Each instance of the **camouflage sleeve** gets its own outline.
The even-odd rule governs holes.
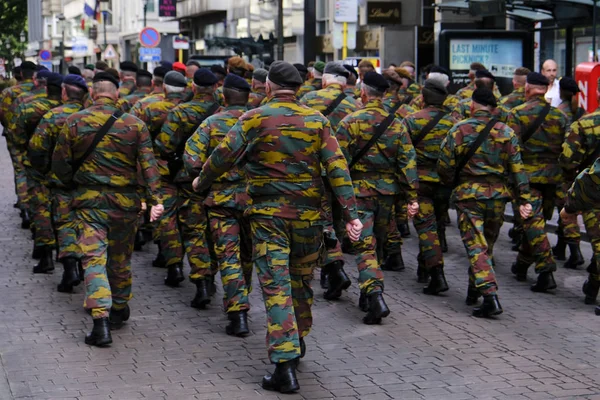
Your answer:
[[[202,192],[210,187],[213,181],[225,173],[241,159],[244,157],[248,145],[246,129],[252,129],[251,125],[255,122],[249,120],[239,120],[232,128],[225,137],[223,141],[216,147],[204,165],[199,175],[200,181],[198,192]]]
[[[210,142],[210,127],[205,120],[188,140],[183,155],[184,167],[190,176],[198,176],[209,155],[208,153]]]
[[[344,155],[335,137],[331,133],[328,120],[321,132],[321,146],[320,153],[321,163],[325,168],[328,180],[335,196],[342,209],[344,220],[348,222],[358,218],[356,203],[353,186],[348,167],[347,159]]]
[[[139,124],[141,128],[139,132],[138,139],[137,163],[141,169],[141,173],[148,189],[151,194],[153,199],[156,204],[162,203],[162,199],[163,197],[160,185],[160,175],[154,154],[149,132],[147,128],[143,124]]]
[[[568,192],[566,198],[566,203],[565,207],[566,211],[572,214],[579,212],[589,211],[594,208],[600,203],[600,159],[597,159],[592,166],[592,167],[581,172],[577,177]]]
[[[73,171],[71,166],[73,159],[71,148],[71,137],[76,137],[76,126],[71,127],[69,123],[66,123],[58,136],[57,141],[52,158],[52,171],[58,179],[60,181],[67,186],[73,181]]]
[[[404,128],[404,126],[396,119],[393,126],[393,130],[396,134],[396,139],[398,142],[398,152],[396,161],[399,168],[397,174],[400,185],[404,190],[406,199],[409,203],[417,200],[418,175],[417,171],[416,152],[408,133]]]
[[[19,107],[19,113],[12,130],[12,142],[19,150],[23,152],[27,150],[27,136],[28,122],[31,116],[31,114],[26,107]]]
[[[585,119],[572,123],[565,137],[565,139],[562,145],[562,153],[559,157],[559,162],[561,167],[566,170],[574,170],[584,159],[586,155],[585,149],[581,146],[583,139],[582,134],[583,128],[582,123],[586,123]]]
[[[441,144],[441,149],[440,156],[437,163],[437,170],[441,183],[448,186],[453,186],[456,168],[455,151],[455,135],[457,130],[454,126],[448,133],[448,134]]]
[[[531,201],[528,178],[524,170],[524,166],[522,161],[520,143],[519,145],[519,140],[512,131],[510,134],[510,140],[508,150],[510,172],[513,178],[514,186],[516,188],[520,198],[520,204],[522,205],[530,203]]]
[[[351,160],[349,149],[350,142],[352,137],[350,130],[349,118],[345,117],[338,126],[335,136],[339,146],[344,156],[349,164]]]
[[[183,128],[184,123],[182,121],[181,114],[178,109],[169,112],[164,124],[162,125],[161,132],[157,135],[154,144],[163,158],[167,159],[171,154],[175,153],[180,140],[178,132]]]
[[[29,142],[28,151],[29,160],[33,168],[44,175],[48,172],[50,164],[50,155],[51,151],[49,142],[50,132],[57,125],[55,125],[52,112],[48,112],[43,116],[41,121],[37,126]]]
[[[464,119],[465,117],[462,110],[462,103],[458,103],[452,110],[450,115],[451,115],[452,118],[458,121],[460,121]]]
[[[506,120],[506,125],[513,130],[518,139],[520,140],[522,132],[522,125],[520,120],[516,112],[515,111],[511,111]]]

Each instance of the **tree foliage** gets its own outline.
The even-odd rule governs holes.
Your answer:
[[[26,43],[21,43],[20,38],[22,32],[26,33],[27,13],[27,0],[0,0],[0,58],[4,58],[11,67],[12,61],[15,57],[23,57],[24,52],[26,47]]]

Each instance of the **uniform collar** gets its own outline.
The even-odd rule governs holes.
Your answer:
[[[383,103],[382,99],[376,98],[378,99],[372,99],[368,100],[366,104],[365,103],[364,108],[383,108]]]
[[[106,97],[100,97],[95,100],[94,101],[94,106],[106,105],[116,107],[116,101],[110,98]]]
[[[472,117],[492,117],[492,112],[485,110],[483,110],[479,109],[481,110],[476,110],[472,115]]]
[[[215,94],[213,93],[197,93],[199,94],[194,94],[193,100],[196,101],[209,102],[216,101]]]

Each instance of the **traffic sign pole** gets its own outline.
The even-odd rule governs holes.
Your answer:
[[[181,63],[183,63],[183,49],[179,49],[178,52],[178,61]],[[179,37],[181,38],[184,36],[180,34]]]
[[[348,33],[348,24],[349,23],[345,22],[343,24],[343,40],[342,55],[342,59],[344,59],[347,57]]]

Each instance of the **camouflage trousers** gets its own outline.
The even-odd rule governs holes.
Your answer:
[[[357,198],[357,207],[360,221],[363,225],[363,229],[359,240],[352,243],[356,253],[356,261],[359,273],[359,286],[362,292],[368,295],[374,293],[382,293],[384,288],[383,281],[383,273],[380,267],[380,261],[383,261],[384,254],[383,254],[387,236],[391,225],[390,221],[395,222],[393,212],[395,196],[374,196],[372,197],[364,197]]]
[[[81,251],[78,242],[76,228],[77,224],[75,218],[75,213],[71,206],[71,195],[68,191],[56,188],[51,189],[52,203],[52,215],[58,247],[58,260],[69,257],[80,259],[81,255]]]
[[[395,202],[391,209],[386,236],[378,237],[378,255],[380,262],[383,262],[387,256],[394,254],[400,253],[403,240],[399,228],[398,229],[399,224],[406,224],[408,221],[406,200],[403,196],[399,195],[395,197]]]
[[[300,357],[300,339],[308,335],[312,326],[312,318],[311,307],[313,303],[313,292],[310,285],[314,269],[319,263],[319,254],[323,246],[322,241],[323,228],[320,222],[301,221],[276,218],[264,218],[251,215],[249,219],[253,241],[253,260],[261,286],[267,315],[267,331],[266,340],[270,362],[275,363],[285,362]]]
[[[496,294],[497,289],[497,283],[494,269],[493,248],[499,234],[503,221],[506,201],[502,200],[485,200],[481,201],[471,200],[469,201],[457,201],[455,205],[459,214],[459,230],[470,262],[469,277],[469,285],[476,288],[484,295]]]
[[[567,244],[575,244],[579,245],[581,239],[581,235],[580,231],[579,224],[575,222],[565,224],[559,216],[557,235],[562,237]],[[556,207],[559,213],[565,205],[566,201],[566,194],[571,186],[572,182],[564,182],[561,186],[560,183],[557,187],[556,202]]]
[[[531,217],[523,221],[523,226],[524,236],[517,256],[519,263],[529,265],[535,262],[535,272],[538,273],[556,271],[556,264],[552,254],[551,247],[545,229],[545,220],[543,212],[544,199],[540,190],[531,187],[531,204],[533,211]],[[519,212],[517,207],[516,212]]]
[[[7,146],[13,167],[14,173],[15,191],[21,210],[28,210],[27,206],[28,194],[28,184],[26,171],[23,162],[23,156],[15,147],[11,142],[9,138],[10,134],[7,134],[6,138],[7,140]]]
[[[338,204],[337,204],[330,185],[327,179],[323,179],[326,194],[323,198],[322,208],[324,209],[328,217],[324,226],[324,232],[332,238],[336,238],[337,240],[335,247],[327,249],[322,265],[322,266],[326,266],[334,262],[338,261],[344,264],[344,260],[341,243],[345,234],[345,227],[341,218]]]
[[[77,221],[77,236],[79,245],[81,249],[81,259],[84,271],[85,295],[84,308],[91,309],[93,319],[108,317],[111,308],[118,309],[124,308],[133,295],[131,290],[132,282],[131,259],[133,249],[137,217],[135,213],[111,210],[91,209],[75,209],[75,214]]]
[[[209,223],[216,256],[224,290],[223,301],[224,308],[226,312],[244,311],[250,308],[248,297],[252,274],[252,256],[251,241],[248,221],[243,215],[243,211],[222,207],[210,207],[208,211]]]
[[[597,281],[600,281],[600,274],[598,266],[600,266],[600,209],[595,209],[583,213],[583,218],[587,233],[590,239],[591,244],[593,252],[593,261],[595,261],[596,269],[591,272],[591,278]]]
[[[29,210],[32,214],[32,219],[34,230],[34,243],[36,247],[50,246],[52,247],[56,245],[56,241],[55,234],[52,222],[50,190],[45,185],[29,176],[28,179]]]
[[[182,243],[180,260],[182,260],[184,250],[187,257],[191,268],[189,279],[193,282],[199,279],[206,279],[214,275],[216,271],[211,262],[214,257],[210,256],[213,248],[208,225],[208,221],[206,211],[203,205],[204,197],[194,192],[190,184],[189,186],[179,186],[179,198],[175,231],[170,236],[174,242],[175,238]],[[177,231],[177,224],[179,228]]]
[[[178,225],[178,209],[180,205],[180,199],[178,195],[178,189],[176,185],[162,178],[161,183],[161,187],[163,190],[163,204],[164,210],[163,214],[157,223],[155,231],[156,237],[160,240],[162,252],[168,266],[183,262],[184,253],[182,240]]]
[[[443,265],[443,255],[438,233],[440,228],[444,223],[441,219],[447,210],[441,204],[442,202],[438,200],[438,193],[441,189],[440,185],[426,182],[420,182],[418,192],[419,211],[413,219],[413,223],[419,238],[419,250],[426,269]]]

